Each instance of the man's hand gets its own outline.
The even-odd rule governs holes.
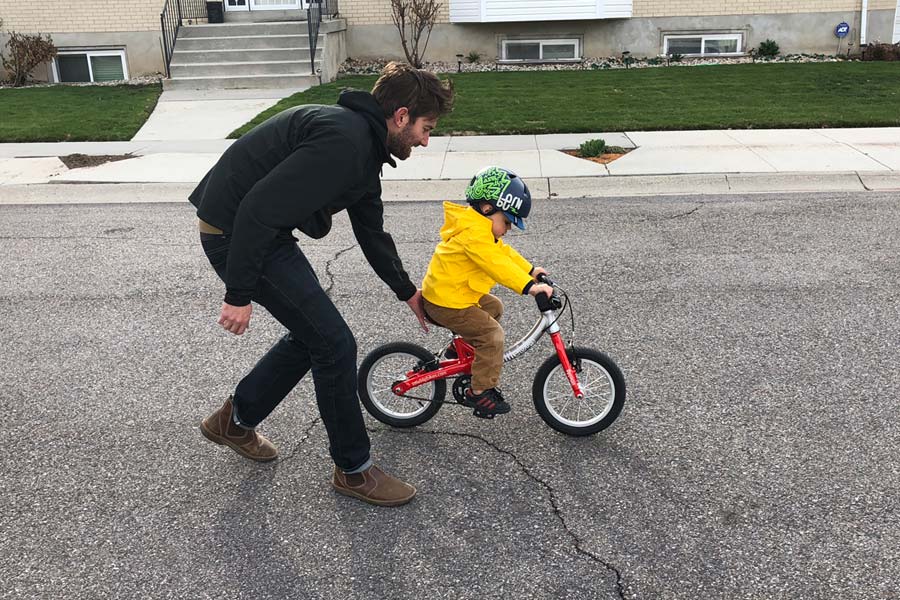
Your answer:
[[[252,305],[248,304],[244,306],[234,306],[223,302],[220,316],[218,323],[226,330],[237,335],[243,334],[248,329],[252,311]]]
[[[535,282],[539,281],[539,276],[543,274],[544,275],[548,275],[548,272],[544,268],[540,267],[534,267],[531,274],[533,279]]]
[[[420,290],[417,290],[415,294],[410,298],[406,302],[419,320],[420,326],[426,334],[429,330],[426,321],[423,302],[423,298]]]

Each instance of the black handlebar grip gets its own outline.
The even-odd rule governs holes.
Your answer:
[[[543,273],[542,273],[537,278],[539,282],[548,284],[549,285],[554,286],[555,284],[551,278],[547,275]]]
[[[543,312],[555,309],[554,308],[549,296],[545,293],[540,293],[535,296],[536,302],[539,310]]]

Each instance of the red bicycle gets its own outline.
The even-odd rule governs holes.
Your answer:
[[[620,415],[625,399],[625,382],[621,371],[611,358],[600,351],[564,343],[558,322],[568,307],[574,333],[575,325],[574,313],[567,294],[548,277],[542,275],[541,280],[555,288],[552,297],[541,294],[536,297],[540,318],[528,334],[504,352],[504,362],[511,361],[531,349],[545,332],[549,333],[555,351],[538,369],[532,388],[533,403],[539,415],[553,429],[572,436],[590,435],[606,429]],[[405,342],[394,342],[382,345],[368,354],[362,362],[358,372],[359,396],[366,409],[374,418],[388,425],[405,428],[419,425],[431,419],[445,403],[470,407],[466,402],[465,392],[471,383],[471,366],[474,359],[474,348],[457,336],[453,336],[449,346],[436,354],[418,345]],[[447,380],[452,380],[453,401],[445,401]],[[566,302],[561,300],[557,292],[561,293]]]

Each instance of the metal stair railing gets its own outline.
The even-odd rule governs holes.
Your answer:
[[[166,0],[163,7],[160,17],[165,64],[166,77],[171,78],[170,64],[180,28],[186,21],[190,22],[208,18],[206,0]]]
[[[316,72],[315,61],[318,37],[320,26],[323,17],[335,17],[338,13],[338,0],[309,0],[307,24],[308,22],[308,27],[310,54],[311,73],[315,76]]]

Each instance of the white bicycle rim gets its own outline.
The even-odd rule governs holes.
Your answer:
[[[390,417],[397,419],[410,419],[419,415],[427,409],[431,402],[426,400],[418,400],[393,394],[392,385],[405,377],[405,373],[409,371],[421,360],[414,355],[404,352],[394,352],[380,358],[373,363],[367,375],[366,384],[368,395],[371,400],[381,412]],[[430,383],[409,390],[409,395],[419,397],[434,398],[435,393],[434,384]]]
[[[580,359],[582,369],[578,376],[578,381],[584,396],[583,400],[576,398],[561,364],[556,365],[545,380],[542,392],[545,404],[550,414],[559,422],[572,427],[590,427],[605,418],[612,408],[614,403],[616,390],[614,381],[608,371],[601,364],[586,358]]]

